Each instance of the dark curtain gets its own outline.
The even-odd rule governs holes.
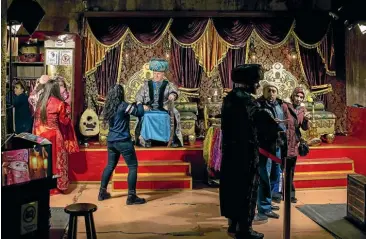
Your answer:
[[[244,47],[253,29],[253,26],[250,20],[239,18],[240,19],[234,18],[214,18],[213,21],[215,27],[219,35],[227,42],[233,45],[238,46]]]
[[[256,30],[259,36],[267,42],[271,44],[276,44],[284,40],[288,33],[293,23],[294,19],[290,18],[285,18],[281,19],[272,19],[269,21],[268,19],[264,19],[254,20],[253,23],[254,27]]]
[[[199,87],[202,74],[202,68],[199,64],[195,57],[194,51],[190,48],[185,48],[181,47],[176,43],[172,41],[171,56],[172,54],[171,61],[171,66],[173,76],[180,87],[181,86],[187,88],[197,88]]]
[[[176,18],[178,19],[174,19],[170,28],[170,31],[175,38],[180,42],[184,44],[190,44],[194,42],[199,39],[199,38],[203,33],[207,25],[209,19],[205,18],[201,19],[202,18],[195,19],[197,18]]]
[[[106,53],[105,60],[98,66],[96,71],[94,74],[98,91],[98,95],[103,96],[101,97],[106,97],[107,94],[110,88],[114,86],[116,84],[117,80],[119,64],[120,60],[119,61],[120,56],[121,46],[119,45],[112,49],[108,52]]]
[[[325,84],[326,82],[326,78],[324,65],[321,58],[318,53],[316,48],[308,49],[300,45],[299,48],[302,62],[306,77],[308,81],[309,85],[312,85],[310,86]],[[321,96],[320,97],[322,101],[326,98],[322,96]]]
[[[187,88],[195,88],[199,87],[201,79],[202,72],[202,68],[199,64],[195,57],[194,51],[190,48],[182,47],[174,41],[172,41],[171,54],[171,71],[178,85]],[[189,19],[180,18],[174,20],[171,26],[170,30],[174,37],[179,41],[185,44],[190,44],[196,41],[203,33],[207,25],[208,19]]]
[[[151,44],[155,42],[160,38],[168,23],[170,19],[168,18],[154,18],[150,19],[140,18],[88,18],[88,22],[91,29],[95,37],[102,43],[107,45],[111,45],[118,41],[123,35],[129,27],[130,30],[137,39],[139,41],[145,44]]]
[[[232,69],[236,67],[238,65],[243,64],[245,63],[246,49],[246,48],[242,47],[244,48],[234,49],[229,49],[225,58],[224,58],[222,62],[219,66],[219,72],[223,88],[233,88],[233,83],[231,80],[231,73]]]
[[[329,28],[330,20],[329,16],[325,14],[324,16],[314,16],[310,17],[306,16],[301,16],[296,18],[296,23],[295,32],[299,38],[300,39],[307,44],[314,44],[318,42],[323,39],[323,38],[327,33]]]
[[[97,39],[99,41],[104,44],[109,45],[111,45],[118,41],[121,38],[128,28],[128,22],[126,22],[126,19],[114,18],[88,18],[88,23],[92,32]]]
[[[169,21],[169,18],[154,18],[150,19],[142,18],[130,18],[128,19],[127,19],[130,30],[137,39],[139,41],[145,44],[152,44],[154,43],[160,38],[164,31]]]

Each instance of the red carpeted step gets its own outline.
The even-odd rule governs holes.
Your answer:
[[[354,171],[354,164],[353,160],[346,157],[343,157],[339,158],[333,158],[311,159],[298,159],[296,166],[295,172],[325,172],[330,171],[335,172],[350,171]]]
[[[308,173],[295,173],[294,181],[295,187],[298,189],[313,188],[327,188],[342,187],[346,187],[347,183],[347,176],[348,174],[352,174],[354,172],[312,172]]]
[[[155,176],[159,175],[182,176],[190,175],[191,171],[191,167],[190,163],[186,162],[176,161],[143,161],[139,162],[138,170],[138,174],[141,175],[149,175],[154,174]],[[128,168],[125,162],[120,162],[117,166],[114,173],[116,175],[123,175],[128,173]]]
[[[137,183],[137,190],[142,191],[168,190],[177,190],[192,189],[192,178],[188,176],[154,176],[148,175],[150,176],[139,176]],[[124,191],[128,189],[127,180],[127,175],[122,176],[116,175],[112,178],[113,192]]]

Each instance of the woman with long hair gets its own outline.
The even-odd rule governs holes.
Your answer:
[[[72,124],[70,116],[70,106],[65,103],[60,93],[60,88],[57,80],[51,79],[44,84],[43,91],[38,101],[35,113],[35,120],[33,130],[33,134],[46,138],[52,142],[52,160],[53,174],[60,176],[57,180],[57,188],[59,192],[63,193],[67,190],[69,185],[68,170],[68,153],[77,152],[79,149],[76,143],[72,149],[65,147],[64,133],[61,130],[62,127],[66,127]]]
[[[129,169],[127,181],[128,183],[128,196],[126,202],[127,205],[140,204],[146,203],[146,199],[140,198],[136,195],[137,170],[138,164],[136,154],[133,143],[131,139],[129,123],[131,114],[137,117],[142,117],[144,114],[143,104],[142,106],[141,102],[130,104],[126,103],[124,97],[124,90],[122,86],[117,84],[108,92],[103,113],[103,121],[109,125],[109,131],[107,139],[108,157],[108,162],[102,174],[101,185],[98,197],[98,200],[101,201],[109,198],[112,196],[106,190],[112,174],[116,167],[121,154],[122,155]]]
[[[42,93],[43,93],[45,84],[49,81],[50,77],[47,75],[43,75],[38,79],[37,80],[35,86],[33,90],[30,94],[28,100],[28,101],[31,106],[33,112],[31,113],[35,113],[38,102],[41,97]]]

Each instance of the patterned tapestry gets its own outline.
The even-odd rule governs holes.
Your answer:
[[[124,45],[124,53],[122,61],[122,65],[120,73],[120,77],[119,81],[121,84],[125,84],[133,74],[141,70],[143,65],[148,62],[153,58],[164,58],[169,60],[169,56],[170,50],[165,46],[168,40],[168,33],[163,39],[154,46],[147,47],[141,44],[139,44],[135,41],[128,35],[126,39]],[[176,82],[169,70],[167,71],[166,76],[171,82]]]
[[[335,127],[336,133],[345,133],[348,131],[347,128],[347,116],[346,95],[346,86],[345,82],[341,80],[334,77],[330,77],[329,82],[332,86],[333,90],[334,91],[328,94],[327,95],[327,110],[334,113],[335,114],[337,118],[336,117]]]
[[[256,63],[261,64],[265,71],[267,71],[271,69],[274,63],[278,62],[283,64],[285,70],[293,74],[297,79],[299,84],[308,84],[304,78],[302,73],[301,73],[299,57],[295,59],[291,59],[291,46],[289,41],[277,47],[270,46],[263,42],[256,34],[252,34],[251,38],[252,37],[256,54],[256,60],[253,60],[249,55],[247,61],[249,63]]]

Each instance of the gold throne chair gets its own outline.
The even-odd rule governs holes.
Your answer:
[[[326,111],[324,103],[321,101],[313,102],[309,102],[309,97],[307,96],[313,95],[311,91],[318,87],[313,87],[310,89],[305,85],[299,84],[297,79],[289,72],[284,69],[282,63],[275,63],[270,70],[264,73],[264,79],[260,83],[260,88],[258,91],[258,97],[262,95],[262,86],[269,82],[273,83],[277,85],[279,89],[279,93],[278,97],[283,100],[288,101],[290,100],[290,97],[295,87],[299,86],[303,87],[306,93],[306,97],[304,101],[307,110],[311,115],[311,120],[310,129],[306,131],[301,131],[303,138],[308,141],[312,144],[314,144],[310,142],[316,142],[320,143],[323,135],[326,138],[328,143],[332,143],[334,139],[335,128],[335,124],[336,116],[331,112]]]
[[[198,106],[196,102],[191,102],[190,99],[195,98],[199,98],[199,93],[198,95],[199,88],[192,89],[179,87],[178,92],[179,96],[175,104],[176,109],[179,111],[181,120],[181,129],[184,141],[188,141],[189,140],[191,144],[195,142],[196,137],[195,128],[198,112]],[[152,78],[153,72],[149,70],[149,63],[145,63],[140,71],[136,72],[127,82],[124,86],[125,92],[125,96],[126,102],[130,103],[135,102],[135,98],[137,93],[142,85],[143,85],[144,81]],[[131,115],[130,122],[130,132],[132,137],[134,138],[135,132],[135,126],[137,122],[137,118]]]

